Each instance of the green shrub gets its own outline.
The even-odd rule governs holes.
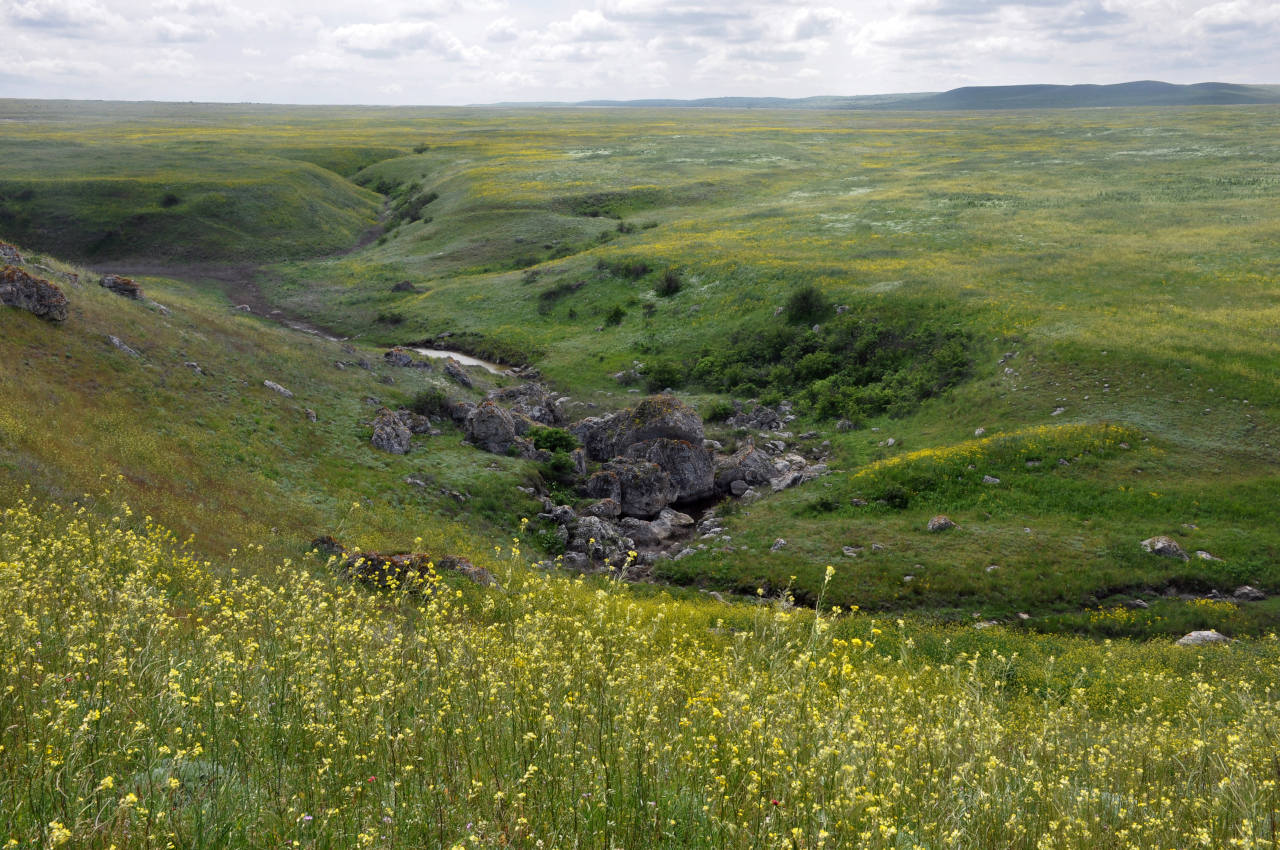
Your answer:
[[[620,325],[626,313],[621,306],[615,306],[605,315],[604,324],[607,326],[616,326]]]
[[[534,426],[529,431],[527,436],[537,449],[557,453],[569,453],[579,446],[577,438],[564,429],[544,426]]]
[[[409,406],[413,412],[423,416],[448,418],[451,401],[443,390],[437,387],[431,387],[420,392],[414,397]]]
[[[810,324],[814,323],[828,316],[831,312],[832,306],[826,297],[814,286],[810,284],[801,287],[793,292],[786,303],[784,312],[788,322]]]
[[[655,290],[657,295],[661,297],[671,297],[681,291],[683,283],[680,273],[674,269],[667,269],[663,274],[659,281]]]
[[[703,412],[703,417],[705,421],[712,422],[723,422],[730,418],[735,412],[735,409],[732,403],[724,399],[717,399],[706,406]]]

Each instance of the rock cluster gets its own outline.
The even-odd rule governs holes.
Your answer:
[[[430,591],[432,585],[431,574],[449,571],[459,573],[475,583],[486,587],[497,586],[494,577],[486,569],[476,566],[464,558],[453,556],[434,557],[425,553],[389,553],[349,551],[329,534],[312,540],[312,547],[321,553],[337,556],[343,573],[349,578],[380,587],[402,587],[407,583],[420,590]]]
[[[58,287],[44,279],[34,277],[23,270],[7,264],[0,272],[0,304],[25,310],[40,318],[55,322],[65,321],[68,316],[68,303],[66,297]]]
[[[0,241],[0,259],[9,264],[17,265],[22,263],[23,259],[17,247],[7,242]]]

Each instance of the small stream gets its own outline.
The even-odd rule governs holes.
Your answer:
[[[449,350],[428,348],[413,347],[408,349],[427,357],[437,359],[446,359],[451,358],[465,366],[478,366],[495,375],[504,375],[509,374],[509,370],[505,367],[472,356]]]

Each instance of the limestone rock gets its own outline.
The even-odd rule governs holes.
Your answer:
[[[23,259],[17,247],[7,242],[0,241],[0,259],[9,264],[17,265],[22,263]]]
[[[956,524],[948,517],[944,515],[937,515],[930,519],[927,525],[928,532],[940,532],[955,528]]]
[[[704,499],[714,494],[713,460],[711,452],[699,445],[682,440],[659,438],[636,443],[629,447],[626,454],[628,458],[646,460],[657,465],[669,478],[672,490],[672,500],[677,502]]]
[[[444,365],[444,371],[446,375],[457,383],[464,387],[469,388],[473,387],[473,383],[470,377],[464,370],[458,361],[451,357],[445,360]]]
[[[621,480],[617,472],[607,469],[596,473],[588,479],[586,486],[587,495],[598,499],[610,501],[617,503],[621,503]]]
[[[276,382],[269,380],[263,380],[263,386],[282,395],[287,398],[292,398],[295,396],[292,392]]]
[[[1225,644],[1230,642],[1230,639],[1215,630],[1197,630],[1189,633],[1176,641],[1176,645],[1183,646],[1198,646],[1214,644]]]
[[[517,386],[491,391],[487,397],[492,400],[501,402],[509,407],[514,415],[525,417],[533,423],[553,427],[563,426],[564,421],[555,399],[543,385],[531,382]]]
[[[141,357],[140,353],[126,344],[119,338],[113,335],[108,335],[108,340],[115,348],[128,355],[137,358]]]
[[[374,447],[386,452],[399,455],[407,454],[410,448],[411,438],[411,432],[399,415],[383,407],[374,421],[371,442]]]
[[[616,528],[601,518],[592,516],[579,517],[571,533],[571,537],[568,547],[571,551],[581,553],[596,564],[608,564],[612,566],[620,566],[625,562],[632,547],[632,541],[622,536]]]
[[[68,303],[66,297],[58,287],[41,278],[37,278],[14,266],[6,265],[0,272],[0,304],[24,310],[47,321],[60,322],[65,321],[68,315]]]
[[[513,443],[516,437],[516,426],[511,414],[489,399],[477,405],[467,416],[465,427],[468,439],[483,450],[495,453],[505,452]]]
[[[767,454],[755,448],[754,443],[749,440],[732,455],[718,464],[715,475],[715,486],[722,490],[730,490],[735,482],[744,482],[747,486],[766,483],[778,474]]]
[[[114,274],[106,274],[100,279],[99,285],[117,294],[127,297],[137,299],[142,297],[142,291],[136,282],[129,278]]]
[[[617,519],[621,514],[621,505],[614,498],[605,498],[586,507],[582,512],[584,516],[592,516],[604,519]]]
[[[1168,536],[1160,535],[1141,541],[1140,545],[1144,551],[1165,557],[1174,558],[1186,561],[1190,558],[1179,544]]]
[[[705,437],[701,419],[691,407],[670,396],[659,395],[643,400],[636,408],[623,410],[610,416],[582,420],[570,429],[580,440],[591,460],[606,461],[623,454],[633,444],[656,439],[682,440],[699,447]]]
[[[1267,598],[1265,593],[1257,588],[1249,585],[1244,585],[1237,588],[1232,595],[1235,600],[1250,602],[1261,601]]]
[[[663,469],[654,463],[643,460],[619,458],[606,464],[606,469],[617,474],[621,492],[620,502],[623,515],[644,518],[653,517],[674,500],[675,491],[670,478]]]

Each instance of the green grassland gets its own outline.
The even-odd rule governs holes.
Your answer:
[[[832,847],[919,848],[1276,847],[1276,600],[1242,604],[1202,597],[1246,583],[1280,592],[1277,463],[1279,110],[1269,107],[974,113],[598,110],[403,110],[0,101],[0,238],[20,244],[28,270],[60,285],[72,305],[65,324],[0,313],[0,836],[18,847]],[[432,389],[471,399],[515,379],[484,376],[466,393],[435,370],[385,366],[383,347],[448,332],[491,357],[538,366],[555,388],[603,411],[632,403],[647,383],[668,384],[710,416],[734,396],[796,401],[793,445],[830,441],[830,475],[750,504],[722,504],[727,538],[657,567],[652,585],[533,570],[536,501],[515,488],[541,482],[535,463],[476,451],[449,422],[401,458],[369,446],[372,416]],[[493,572],[499,587],[484,590],[448,573],[389,591],[355,587],[309,546],[327,532],[356,547],[464,556]],[[249,284],[282,310],[349,339],[341,343],[233,309]],[[845,355],[869,341],[908,352],[859,385]],[[142,300],[123,299],[95,283],[111,267],[152,267]],[[1137,541],[1160,533],[1221,559],[1178,561],[1141,553]],[[1238,639],[1227,647],[1175,648],[1167,637],[1210,626]],[[754,435],[711,422],[707,433],[731,447]],[[940,512],[959,524],[941,535],[924,528]],[[610,377],[643,362],[639,387]],[[806,290],[816,313],[786,309]],[[699,590],[741,593],[725,605]]]

